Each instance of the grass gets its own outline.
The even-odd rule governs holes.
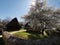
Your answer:
[[[44,30],[44,35],[36,33],[31,32],[31,33],[26,32],[26,30],[25,29],[21,29],[20,31],[14,34],[16,37],[24,39],[39,39],[44,38],[48,35],[47,34]]]

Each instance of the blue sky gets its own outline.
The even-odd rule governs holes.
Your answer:
[[[48,5],[58,8],[60,8],[60,0],[48,0]]]
[[[32,0],[0,0],[0,17],[1,19],[5,19],[7,17],[11,17],[12,18],[17,17],[20,21],[20,17],[27,13],[29,8],[29,2]],[[60,7],[60,0],[48,0],[48,5],[51,5],[56,7]]]

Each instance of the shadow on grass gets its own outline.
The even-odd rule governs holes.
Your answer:
[[[28,36],[29,39],[35,39],[33,40],[44,38],[45,38],[47,37],[42,34],[38,32],[27,32],[31,34],[29,35]]]

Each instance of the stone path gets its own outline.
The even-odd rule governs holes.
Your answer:
[[[20,30],[22,31],[18,30],[20,31],[13,31],[8,33],[13,34],[18,32],[27,31],[25,30]]]
[[[9,32],[11,35],[15,33],[20,31],[21,30],[17,31]],[[2,35],[0,35],[0,38],[2,38]]]
[[[11,32],[8,33],[13,34],[18,32],[20,31],[15,31]]]
[[[22,29],[20,30],[22,31],[18,30],[20,31],[15,31],[9,32],[11,35],[18,32],[27,31]],[[2,35],[0,35],[0,38],[2,38]]]

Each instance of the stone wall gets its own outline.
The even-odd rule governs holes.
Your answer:
[[[9,34],[8,32],[4,31],[2,33],[4,41],[6,45],[60,45],[60,43],[55,43],[60,41],[58,39],[58,38],[52,36],[50,39],[50,37],[43,39],[34,40],[32,39],[26,40],[15,37]]]

